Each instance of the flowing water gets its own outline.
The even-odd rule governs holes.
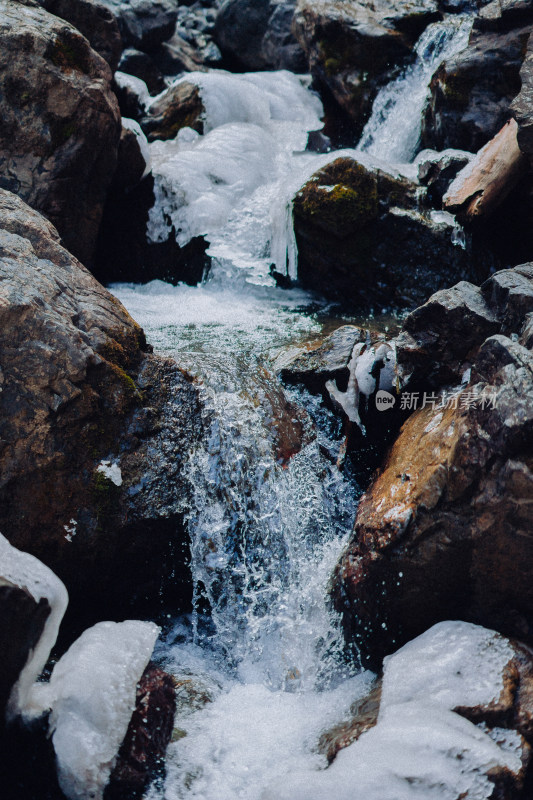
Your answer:
[[[320,155],[305,152],[308,131],[320,128],[321,105],[304,80],[287,72],[238,75],[216,72],[186,76],[199,85],[207,114],[204,135],[185,129],[172,141],[154,143],[150,146],[156,197],[147,232],[154,241],[164,241],[174,231],[180,244],[199,234],[208,238],[212,267],[208,280],[198,287],[172,286],[156,281],[145,286],[120,285],[114,291],[142,326],[158,352],[169,354],[197,378],[205,406],[208,431],[202,446],[190,455],[188,469],[192,498],[188,519],[195,611],[191,618],[175,619],[158,655],[166,667],[211,700],[178,713],[179,741],[170,746],[165,786],[152,789],[152,797],[259,800],[269,784],[296,770],[326,767],[325,758],[315,751],[321,730],[345,717],[351,703],[367,689],[372,677],[346,662],[337,622],[327,606],[327,583],[353,522],[359,489],[327,459],[305,411],[286,404],[273,370],[280,351],[320,335],[326,309],[316,316],[316,299],[299,290],[283,291],[274,287],[269,267],[296,275],[297,255],[292,228],[291,199],[310,174],[340,153]],[[359,148],[341,152],[364,160],[409,161],[416,151],[421,111],[431,73],[441,56],[464,44],[465,29],[462,21],[431,26],[419,42],[417,63],[398,81],[380,94]],[[281,456],[276,421],[281,416],[292,437],[292,458]],[[412,116],[405,117],[405,103],[417,94]],[[340,443],[329,441],[331,452]]]

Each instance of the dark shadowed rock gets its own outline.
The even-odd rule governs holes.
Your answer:
[[[113,13],[103,4],[97,0],[38,0],[46,10],[70,23],[85,36],[93,49],[106,60],[113,72],[117,69],[122,50],[122,40],[117,21]]]
[[[21,671],[40,638],[50,611],[50,605],[44,597],[37,602],[27,590],[0,577],[0,644],[2,655],[0,674],[0,737],[4,723],[7,703],[13,686],[17,681]]]
[[[52,225],[14,196],[2,190],[0,245],[1,290],[0,381],[0,526],[14,545],[37,556],[57,573],[69,589],[72,619],[80,626],[86,619],[114,618],[133,606],[150,608],[165,585],[165,577],[177,572],[168,585],[176,604],[187,602],[188,594],[182,515],[187,490],[179,477],[184,457],[200,433],[197,391],[175,364],[149,356],[143,333],[120,304],[61,245]],[[111,479],[105,465],[115,465],[115,480]]]
[[[415,161],[417,165],[418,179],[422,185],[428,187],[428,196],[435,208],[442,208],[442,199],[452,181],[457,175],[472,159],[473,155],[465,151],[449,149],[440,152],[429,150],[422,151],[417,157]]]
[[[23,15],[19,3],[12,0],[0,0],[0,91],[3,97],[0,131],[0,187],[17,193],[26,202],[46,215],[57,227],[66,246],[87,264],[92,256],[106,193],[115,167],[120,130],[120,116],[116,99],[110,88],[111,72],[105,61],[91,49],[86,39],[72,26],[33,3],[26,4]]]
[[[533,353],[515,339],[528,329],[533,302],[523,278],[532,283],[530,265],[498,273],[485,283],[480,294],[469,287],[455,287],[458,302],[439,309],[442,293],[410,320],[411,336],[434,353],[439,365],[432,374],[447,377],[455,356],[446,348],[448,337],[460,361],[460,314],[471,320],[472,334],[464,326],[464,348],[472,365],[469,385],[448,387],[445,396],[434,392],[430,381],[425,387],[429,401],[407,420],[373,483],[360,502],[353,537],[337,568],[334,583],[335,604],[344,616],[345,627],[365,659],[375,660],[439,620],[459,618],[476,621],[533,642],[533,594],[528,576],[533,568],[533,541],[529,507],[533,496],[531,449],[533,442]],[[475,348],[475,339],[490,331],[496,317],[501,331],[515,328],[513,338],[501,334],[491,335]],[[455,319],[456,332],[438,322],[447,319]],[[425,337],[422,331],[424,316],[428,327]],[[521,322],[514,315],[520,308]],[[417,396],[422,407],[422,391]],[[402,358],[400,342],[398,360]]]
[[[494,137],[511,116],[511,103],[520,90],[520,72],[533,17],[533,10],[528,10],[531,17],[527,25],[522,19],[518,26],[510,29],[504,24],[500,30],[485,30],[474,26],[466,49],[444,62],[435,73],[431,82],[431,95],[422,127],[422,146],[438,149],[455,148],[476,152]]]
[[[151,95],[155,95],[163,91],[166,87],[163,76],[153,60],[149,55],[133,48],[126,48],[122,54],[119,65],[120,71],[134,76],[142,80],[146,85]]]
[[[356,131],[360,132],[370,113],[373,101],[380,87],[397,75],[402,67],[414,56],[412,50],[414,43],[427,25],[439,16],[436,2],[423,3],[386,2],[368,3],[363,0],[328,0],[319,4],[312,0],[299,0],[294,16],[293,29],[297,39],[305,52],[310,70],[318,84],[333,96],[355,124]]]
[[[154,49],[162,42],[170,38],[174,32],[177,16],[177,7],[178,3],[173,0],[99,0],[116,16],[124,44],[149,52]]]
[[[164,74],[169,76],[178,75],[184,72],[199,71],[206,71],[206,66],[204,60],[203,52],[199,50],[177,33],[175,33],[171,39],[161,45],[154,54],[154,59],[160,69]]]
[[[399,175],[393,175],[348,158],[338,158],[315,173],[296,195],[293,202],[294,225],[298,249],[298,277],[302,284],[327,296],[357,307],[391,304],[408,307],[424,301],[433,291],[465,276],[475,280],[485,277],[491,259],[481,259],[472,252],[469,241],[460,243],[460,234],[451,215],[424,210],[424,197],[418,185]]]
[[[105,793],[105,800],[130,800],[135,797],[141,797],[151,779],[158,773],[163,772],[166,749],[171,739],[176,708],[175,688],[171,676],[151,662],[146,668],[137,687],[136,705],[124,740],[122,744]]]
[[[294,37],[291,30],[296,0],[224,0],[216,17],[215,38],[222,51],[241,66],[249,70],[268,69],[287,69],[297,72],[304,72],[306,68],[304,53]]]

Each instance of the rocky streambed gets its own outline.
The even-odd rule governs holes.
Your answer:
[[[533,260],[530,157],[532,3],[403,2],[206,0],[180,6],[173,0],[0,0],[0,632],[1,796],[21,800],[120,798],[224,800],[282,798],[528,798],[532,790],[532,620]]]

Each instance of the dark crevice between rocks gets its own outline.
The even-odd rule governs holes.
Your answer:
[[[154,178],[149,174],[134,188],[127,190],[115,187],[108,196],[105,207],[92,271],[96,278],[105,285],[115,282],[128,282],[145,283],[157,279],[174,284],[184,282],[190,285],[197,285],[209,270],[210,258],[205,254],[208,246],[203,237],[195,237],[183,248],[177,244],[173,228],[169,233],[168,240],[156,244],[149,241],[146,232],[149,210],[154,204]]]

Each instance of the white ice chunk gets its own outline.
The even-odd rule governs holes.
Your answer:
[[[490,703],[501,692],[503,669],[514,654],[507,640],[492,631],[464,622],[444,622],[435,626],[385,660],[381,703],[377,726],[364,733],[355,743],[340,751],[329,769],[300,771],[271,785],[262,795],[262,800],[409,800],[455,800],[464,795],[473,800],[485,800],[492,795],[494,784],[488,779],[488,772],[495,767],[505,767],[516,773],[521,769],[519,736],[490,733],[452,711],[455,707]]]
[[[102,460],[97,468],[97,472],[101,473],[108,479],[117,486],[122,486],[122,477],[121,470],[117,462],[112,463],[110,460]]]
[[[56,575],[38,559],[13,547],[4,536],[0,534],[0,578],[5,581],[28,591],[37,603],[43,598],[47,600],[52,610],[45,624],[43,632],[34,650],[30,653],[27,661],[11,693],[7,710],[8,719],[20,713],[31,714],[33,709],[29,706],[29,696],[32,685],[42,670],[56,641],[58,630],[68,603],[68,594],[64,585]]]
[[[502,671],[512,657],[513,652],[507,640],[494,632],[479,626],[459,621],[448,621],[436,625],[384,660],[384,679],[380,712],[392,705],[415,700],[429,700],[450,710],[458,706],[469,706],[484,705],[499,697],[502,685]]]
[[[130,620],[121,623],[101,622],[86,631],[79,637],[55,666],[46,693],[47,702],[52,709],[50,728],[57,760],[59,781],[62,790],[69,800],[101,800],[119,749],[127,730],[136,700],[136,687],[149,661],[160,629],[154,623]]]
[[[145,162],[145,169],[142,176],[144,178],[151,170],[151,160],[149,144],[146,137],[137,121],[129,118],[123,117],[122,122],[123,127],[132,131],[137,138],[142,156]]]

